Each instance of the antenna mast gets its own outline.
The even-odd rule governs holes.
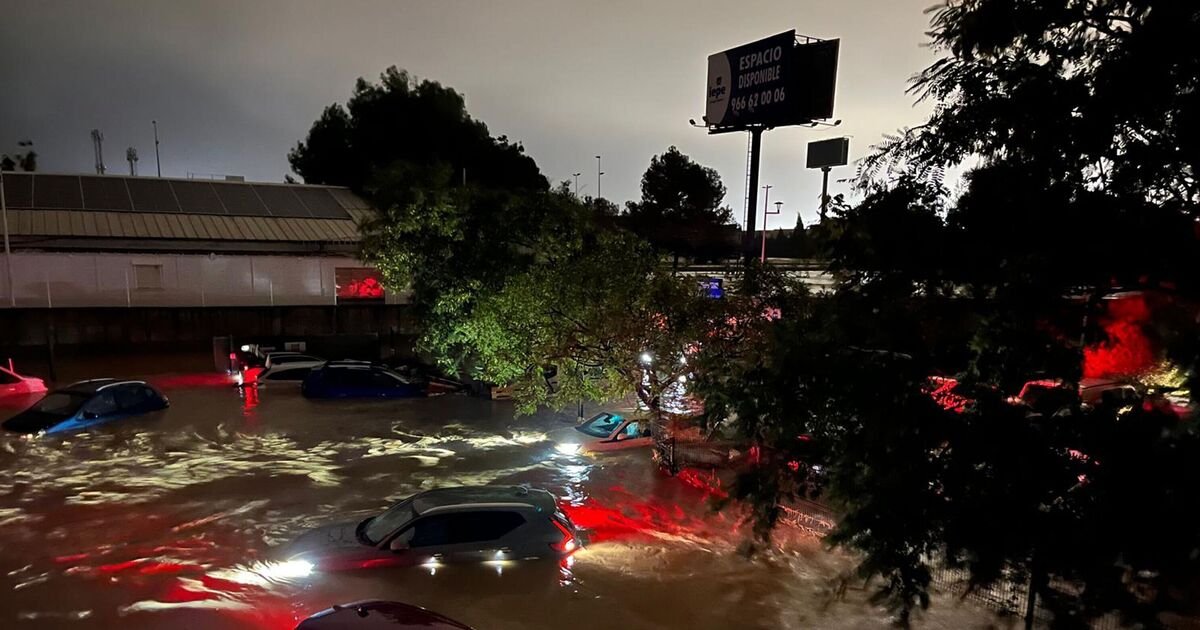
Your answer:
[[[97,174],[101,175],[105,174],[106,169],[103,161],[102,150],[102,144],[104,137],[102,133],[97,129],[92,129],[91,134],[94,146],[95,168]]]
[[[126,153],[126,159],[129,164],[130,176],[137,176],[137,167],[138,157],[137,150],[133,147],[128,147]]]

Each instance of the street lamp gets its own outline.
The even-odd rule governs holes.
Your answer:
[[[775,202],[775,211],[773,212],[767,209],[767,200],[763,198],[762,207],[762,257],[759,261],[767,265],[767,215],[779,215],[784,207],[784,202]],[[770,186],[762,186],[765,188],[770,188]]]
[[[762,238],[762,242],[760,258],[760,262],[765,263],[765,254],[767,230],[767,215],[780,213],[779,207],[782,202],[777,202],[775,212],[770,212],[768,204],[769,190],[774,186],[768,185],[763,186],[765,192],[764,197],[764,215],[762,229],[763,233]]]
[[[573,174],[574,182],[574,192],[577,199],[579,195],[579,176],[581,175],[580,171]]]
[[[601,156],[599,155],[594,156],[597,160],[597,191],[596,198],[599,199],[601,198],[601,194],[600,177],[605,174],[601,169]]]

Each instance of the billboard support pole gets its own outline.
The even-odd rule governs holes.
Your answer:
[[[828,187],[829,175],[831,167],[825,165],[822,169],[823,174],[820,213],[820,220],[822,223],[826,220],[828,201],[829,203]]]
[[[744,260],[748,266],[756,257],[754,237],[756,226],[756,215],[760,157],[761,153],[761,137],[765,127],[757,126],[749,129],[751,136],[751,143],[748,191],[748,206],[746,230],[743,241]]]

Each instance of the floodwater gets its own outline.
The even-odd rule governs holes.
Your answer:
[[[377,597],[428,607],[482,630],[518,628],[625,629],[656,628],[886,628],[888,613],[867,603],[868,591],[852,587],[842,601],[831,600],[832,579],[851,563],[810,538],[782,536],[780,550],[750,561],[734,553],[746,530],[735,512],[714,513],[704,492],[656,472],[646,449],[590,459],[558,455],[546,435],[570,421],[552,413],[514,419],[512,405],[458,395],[403,401],[319,402],[303,399],[295,387],[274,387],[242,393],[213,376],[197,375],[154,380],[172,400],[168,411],[75,435],[30,440],[0,435],[0,628],[207,628],[289,629],[305,616],[333,604]],[[577,524],[592,529],[592,544],[564,564],[537,562],[366,569],[352,573],[287,574],[272,558],[272,549],[315,525],[366,517],[415,492],[442,485],[527,483],[554,491]],[[941,597],[918,625],[931,628],[985,628],[995,623],[987,612]],[[0,419],[16,411],[0,407]]]

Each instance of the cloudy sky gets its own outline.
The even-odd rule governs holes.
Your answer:
[[[373,78],[390,64],[463,91],[470,111],[496,134],[521,141],[553,182],[580,172],[581,193],[596,192],[596,154],[603,155],[602,195],[620,203],[638,197],[639,180],[651,157],[672,145],[719,171],[729,191],[726,201],[741,220],[745,191],[746,134],[710,136],[686,122],[703,114],[707,55],[792,28],[803,34],[842,40],[835,116],[845,122],[837,129],[785,128],[765,133],[761,184],[771,184],[770,201],[783,201],[784,216],[770,224],[792,226],[798,209],[807,221],[816,215],[821,175],[803,168],[806,142],[841,135],[851,136],[851,158],[859,157],[885,133],[920,121],[928,110],[904,92],[908,78],[934,59],[924,46],[929,0],[639,0],[390,0],[82,1],[42,0],[6,3],[0,25],[0,153],[13,150],[18,139],[33,139],[45,172],[92,172],[91,128],[105,134],[105,159],[111,173],[126,173],[125,147],[137,147],[141,175],[155,173],[152,118],[159,122],[163,176],[243,174],[249,180],[280,181],[289,170],[285,155],[326,105],[346,99],[357,76]],[[833,176],[850,176],[851,167]]]

